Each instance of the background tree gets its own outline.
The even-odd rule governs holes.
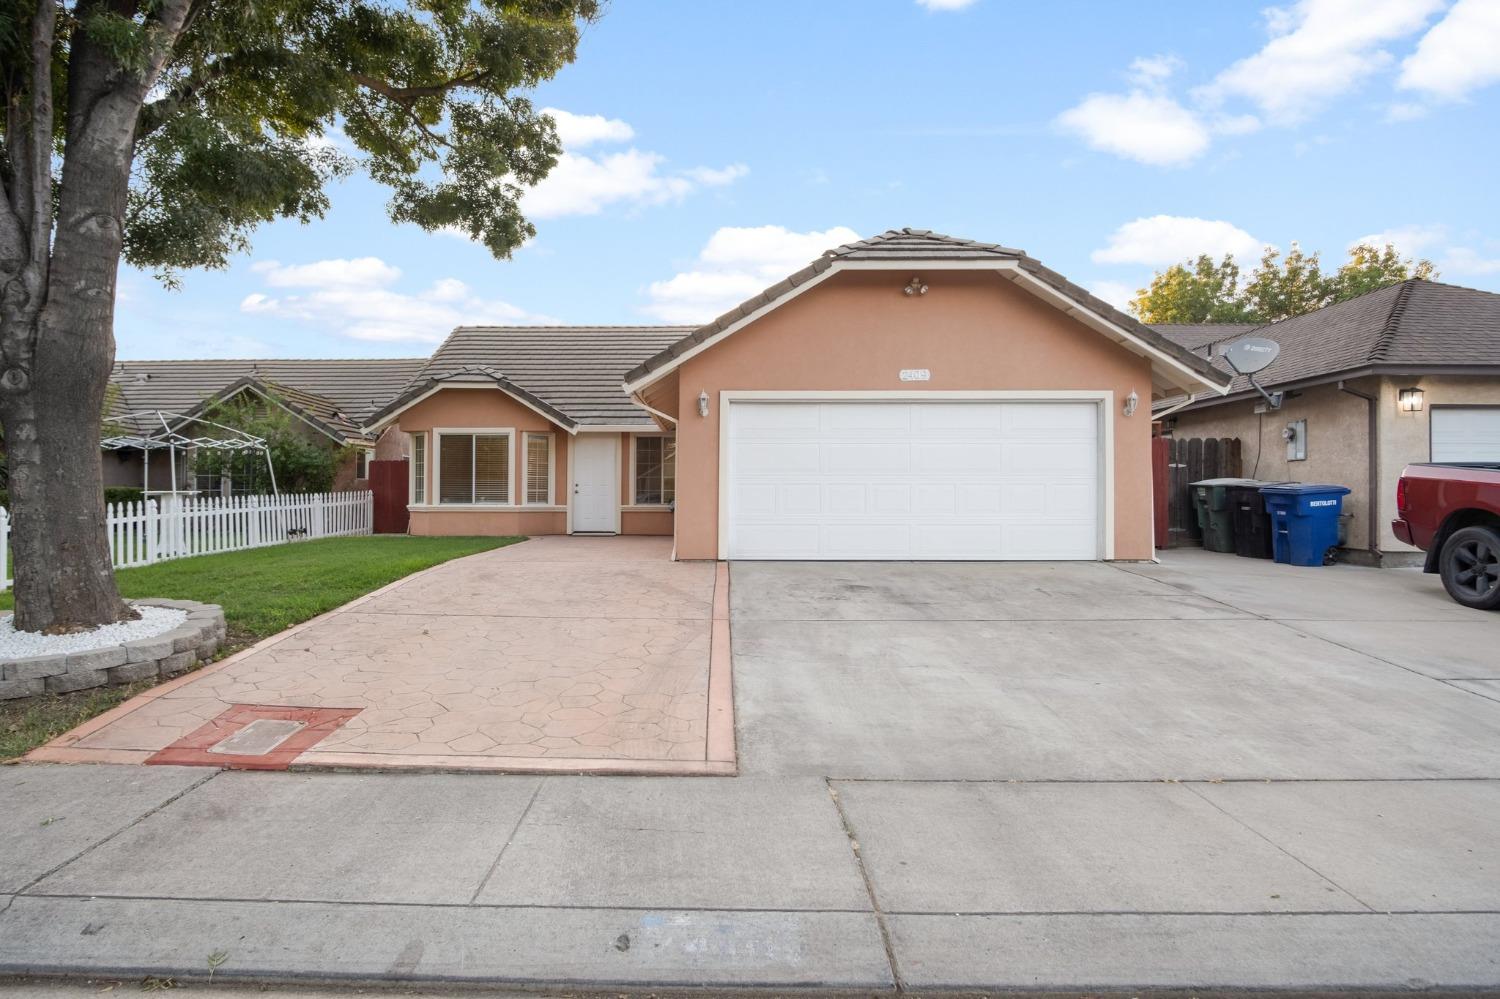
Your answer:
[[[389,217],[430,230],[455,226],[503,258],[534,233],[517,204],[523,189],[545,177],[560,153],[554,125],[521,94],[574,59],[581,24],[599,15],[597,0],[74,0],[0,0],[0,78],[5,104],[0,130],[0,411],[10,472],[17,628],[53,632],[87,628],[133,616],[115,588],[104,529],[99,448],[101,414],[114,352],[112,321],[120,256],[174,281],[185,267],[221,267],[247,247],[254,227],[276,218],[314,219],[326,212],[326,182],[358,165],[391,190]],[[327,138],[340,128],[355,152],[352,157]]]
[[[1246,322],[1246,308],[1238,296],[1240,269],[1228,253],[1217,263],[1205,253],[1189,263],[1174,265],[1154,276],[1149,288],[1140,290],[1130,309],[1145,323],[1223,323]]]
[[[1157,273],[1148,288],[1140,289],[1128,308],[1136,317],[1147,323],[1269,323],[1305,313],[1413,278],[1427,280],[1438,277],[1431,261],[1403,259],[1391,243],[1379,249],[1363,244],[1352,247],[1347,261],[1335,275],[1324,275],[1318,253],[1304,254],[1295,240],[1285,257],[1269,246],[1247,281],[1240,282],[1240,269],[1230,254],[1217,264],[1206,255]]]
[[[321,435],[314,437],[305,425],[287,410],[246,393],[210,408],[204,415],[205,420],[237,429],[266,441],[275,476],[275,488],[284,493],[326,492],[331,490],[339,465],[349,457],[353,449],[349,447],[334,447]],[[231,478],[235,492],[270,493],[273,485],[265,454],[259,452],[203,449],[193,455],[193,474]]]

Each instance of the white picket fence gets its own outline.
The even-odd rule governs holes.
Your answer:
[[[166,560],[276,545],[307,539],[372,534],[373,524],[373,494],[367,490],[329,493],[219,497],[168,496],[106,506],[106,521],[114,568],[140,566]],[[0,506],[0,589],[8,588],[12,582],[9,552],[10,520],[8,511]]]

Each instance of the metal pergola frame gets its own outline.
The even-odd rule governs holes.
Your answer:
[[[168,450],[170,454],[171,493],[178,493],[176,456],[179,449],[192,452],[198,449],[238,452],[257,452],[264,455],[271,482],[272,493],[279,495],[270,449],[266,440],[242,430],[193,416],[159,410],[127,413],[113,421],[147,427],[159,422],[161,430],[153,429],[147,432],[106,436],[100,442],[101,449],[114,451],[136,449],[143,451],[143,492],[150,492],[150,454],[155,450]],[[225,434],[210,436],[189,436],[172,427],[172,420],[178,421],[179,426],[191,424],[196,428],[211,428]]]

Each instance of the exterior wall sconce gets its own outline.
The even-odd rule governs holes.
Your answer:
[[[927,284],[919,277],[915,275],[903,289],[903,293],[908,297],[926,295],[929,289]]]
[[[1422,411],[1424,404],[1424,390],[1416,387],[1402,388],[1398,393],[1398,409],[1402,412],[1412,413]]]
[[[701,391],[697,401],[699,415],[704,418],[708,415],[709,409],[709,397],[706,391]]]
[[[1133,416],[1137,409],[1139,404],[1139,397],[1136,391],[1132,390],[1124,401],[1122,409],[1124,417]]]

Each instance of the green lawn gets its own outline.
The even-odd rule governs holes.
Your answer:
[[[311,541],[246,551],[182,559],[117,572],[121,593],[127,597],[166,597],[220,604],[224,609],[230,636],[221,654],[231,652],[314,617],[412,573],[452,559],[512,544],[523,539],[514,537],[417,537],[381,535]],[[59,735],[151,685],[147,682],[136,685],[33,698],[23,703],[0,704],[0,760],[19,755]],[[0,594],[0,611],[12,607],[12,593]]]

